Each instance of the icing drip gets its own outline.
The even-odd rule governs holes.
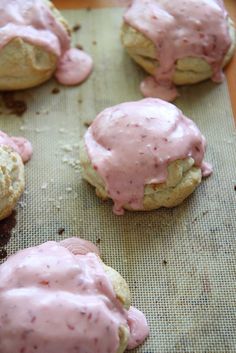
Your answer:
[[[175,0],[173,7],[173,2],[169,0],[133,0],[131,5],[126,12],[124,16],[124,21],[150,39],[156,45],[156,55],[160,65],[156,70],[155,75],[156,85],[149,79],[144,81],[141,86],[141,90],[144,96],[151,96],[173,100],[176,98],[173,89],[172,82],[172,78],[177,60],[188,57],[199,58],[205,59],[210,65],[212,69],[212,80],[216,82],[222,81],[223,77],[222,69],[223,61],[231,43],[228,27],[228,15],[221,0]]]
[[[2,0],[0,3],[0,11],[1,15],[0,22],[0,49],[2,48],[13,39],[19,37],[32,44],[44,48],[46,51],[51,52],[58,57],[58,64],[56,76],[60,83],[67,85],[73,85],[78,84],[85,80],[92,70],[92,60],[88,54],[83,53],[79,50],[74,48],[70,49],[70,43],[71,39],[66,29],[55,16],[47,4],[41,0],[29,0],[25,1],[19,0]]]

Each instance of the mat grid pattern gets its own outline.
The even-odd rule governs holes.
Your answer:
[[[27,101],[28,109],[23,118],[0,115],[0,129],[12,135],[24,135],[32,141],[34,149],[33,159],[26,165],[27,189],[17,208],[17,224],[7,249],[9,254],[26,247],[36,245],[48,240],[60,240],[67,237],[77,235],[95,242],[100,241],[100,249],[104,260],[120,272],[126,279],[132,291],[134,304],[146,314],[151,329],[150,338],[134,352],[145,353],[235,353],[236,348],[236,192],[233,188],[236,184],[236,137],[229,96],[226,83],[219,85],[207,82],[191,87],[181,88],[181,96],[175,103],[190,117],[195,121],[207,138],[208,148],[206,159],[214,165],[214,174],[203,182],[194,194],[180,206],[171,210],[162,210],[146,213],[127,213],[122,217],[113,215],[110,202],[103,202],[97,199],[93,188],[81,179],[78,161],[78,143],[86,128],[84,123],[92,120],[99,111],[114,104],[141,98],[138,85],[144,74],[128,57],[122,49],[119,40],[119,31],[122,9],[103,9],[88,11],[64,11],[65,15],[72,25],[79,21],[83,27],[79,32],[80,43],[95,58],[95,69],[89,80],[80,87],[72,88],[59,87],[61,92],[53,95],[51,91],[58,84],[52,80],[42,86],[19,94]],[[65,229],[62,235],[57,234],[60,227]]]

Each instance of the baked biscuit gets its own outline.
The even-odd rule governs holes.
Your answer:
[[[15,90],[24,89],[38,85],[44,82],[54,75],[61,84],[70,85],[75,85],[80,83],[87,78],[92,69],[92,59],[84,52],[75,48],[71,48],[71,34],[67,23],[60,13],[49,0],[2,0],[0,4],[0,10],[2,17],[0,28],[0,90]]]
[[[129,55],[151,75],[141,82],[140,89],[145,97],[156,97],[171,101],[177,97],[178,93],[174,85],[194,84],[210,78],[215,82],[221,82],[224,76],[222,70],[232,57],[236,47],[236,35],[234,25],[227,12],[222,1],[216,0],[189,0],[184,2],[180,0],[175,0],[174,5],[172,1],[150,0],[133,0],[125,13],[121,34],[121,40]]]
[[[157,49],[152,41],[140,32],[126,23],[123,23],[121,33],[121,40],[123,45],[132,59],[144,69],[145,71],[154,76],[157,68],[160,66],[156,56]],[[203,81],[212,77],[212,69],[208,62],[202,58],[186,57],[177,60],[172,78],[173,83],[177,85],[194,84]],[[231,40],[231,44],[227,53],[226,54],[222,63],[222,68],[228,64],[234,54],[236,43],[236,36],[234,22],[229,18],[228,20],[229,32]]]
[[[6,146],[0,146],[0,220],[1,220],[9,216],[12,212],[16,205],[16,204],[24,190],[24,184],[25,186],[24,177],[24,166],[21,158],[19,154],[15,152],[10,148]]]
[[[36,247],[23,250],[8,259],[0,268],[0,303],[2,310],[0,320],[0,324],[2,328],[0,332],[0,352],[9,353],[20,351],[31,351],[36,349],[40,353],[66,353],[79,352],[96,353],[100,352],[123,353],[127,347],[132,349],[142,343],[148,334],[148,327],[144,315],[136,309],[130,306],[130,292],[126,282],[119,273],[104,264],[98,254],[98,248],[93,253],[95,246],[89,242],[82,241],[78,238],[71,238],[59,243],[53,242],[48,242]]]
[[[204,138],[194,123],[188,119],[173,105],[158,99],[145,99],[140,101],[124,103],[107,109],[99,114],[86,133],[80,148],[80,159],[83,178],[96,188],[97,195],[103,199],[112,198],[114,202],[114,212],[122,215],[123,209],[134,210],[151,210],[163,207],[173,207],[178,205],[195,190],[202,180],[202,175],[209,175],[211,170],[207,164],[203,162],[206,144]]]

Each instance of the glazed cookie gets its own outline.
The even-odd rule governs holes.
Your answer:
[[[30,142],[24,138],[20,137],[10,137],[4,132],[0,131],[0,198],[0,220],[9,216],[12,212],[16,205],[16,204],[24,190],[25,181],[24,180],[24,167],[23,163],[28,162],[32,155],[32,147]]]
[[[92,69],[92,60],[87,54],[77,49],[70,48],[71,42],[69,27],[64,19],[49,0],[2,0],[0,4],[1,19],[0,26],[0,90],[15,90],[29,88],[40,84],[47,80],[54,74],[60,83],[68,85],[78,84],[84,80],[88,76]]]
[[[193,121],[185,117],[180,110],[173,105],[158,99],[150,98],[139,101],[123,103],[105,110],[98,115],[87,131],[81,144],[80,157],[83,177],[96,188],[97,195],[103,199],[111,198],[115,204],[113,209],[116,214],[123,214],[124,209],[133,210],[150,210],[162,207],[173,207],[179,204],[195,190],[202,180],[202,176],[211,175],[211,166],[203,162],[206,145],[205,139]]]
[[[149,332],[145,317],[141,312],[130,306],[130,294],[128,286],[124,279],[114,270],[103,263],[100,259],[98,249],[91,243],[75,238],[58,243],[51,241],[35,247],[23,250],[8,259],[0,268],[0,304],[1,308],[0,325],[0,352],[8,353],[17,352],[30,353],[34,351],[41,353],[72,353],[76,352],[97,353],[123,353],[126,348],[134,348],[143,342]]]
[[[234,53],[236,41],[234,24],[228,15],[221,0],[175,0],[174,4],[169,0],[133,0],[131,5],[125,13],[121,36],[122,42],[130,56],[152,76],[143,81],[140,87],[144,96],[149,96],[172,100],[176,98],[177,92],[173,85],[193,84],[209,78],[218,83],[223,79],[222,69],[229,61]]]
[[[24,177],[24,166],[21,158],[19,154],[15,152],[9,147],[0,145],[0,220],[1,220],[9,216],[12,212],[16,205],[16,204],[24,190],[24,184],[25,186]]]

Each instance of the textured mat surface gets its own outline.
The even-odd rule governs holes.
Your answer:
[[[27,102],[28,110],[21,118],[6,114],[5,108],[1,107],[0,128],[12,135],[24,135],[32,141],[34,149],[33,159],[26,165],[27,189],[17,208],[17,222],[7,247],[8,253],[49,240],[59,240],[75,234],[98,243],[105,261],[119,271],[127,279],[133,294],[133,303],[145,312],[151,329],[150,338],[136,352],[144,353],[235,353],[236,341],[236,239],[236,175],[235,171],[236,155],[236,136],[226,83],[219,85],[206,82],[196,86],[183,88],[176,104],[198,124],[208,141],[207,161],[214,165],[214,174],[203,182],[194,194],[182,205],[172,210],[161,210],[148,213],[126,213],[122,218],[112,214],[111,203],[98,200],[92,187],[81,180],[78,157],[78,142],[86,128],[84,123],[92,120],[103,108],[124,101],[141,99],[138,85],[144,74],[122,50],[119,40],[119,31],[122,9],[105,9],[86,11],[64,11],[65,15],[73,26],[78,21],[82,24],[78,40],[95,59],[95,69],[89,80],[79,88],[61,88],[53,80],[38,88],[23,92],[19,96]],[[54,87],[59,87],[59,93],[51,94]]]

